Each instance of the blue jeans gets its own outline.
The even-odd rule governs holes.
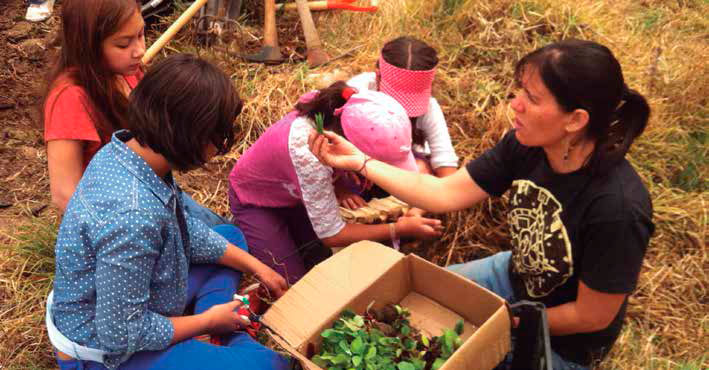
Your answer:
[[[174,344],[163,350],[136,352],[125,362],[120,365],[119,369],[211,369],[220,370],[232,366],[237,368],[263,370],[272,369],[290,369],[289,364],[286,358],[256,342],[247,333],[237,332],[226,337],[222,347],[191,339]],[[229,268],[217,265],[207,264],[203,265],[191,265],[188,278],[188,302],[194,303],[194,314],[201,313],[215,305],[232,301],[233,295],[237,290],[242,273]],[[219,225],[213,228],[231,243],[247,251],[245,238],[238,228],[232,225]],[[60,370],[107,370],[101,362],[57,359]]]
[[[449,270],[467,278],[498,295],[510,303],[517,303],[517,298],[516,300],[509,276],[509,263],[511,255],[510,251],[500,252],[491,256],[461,264],[452,265],[448,267]],[[587,370],[588,368],[573,362],[564,359],[552,350],[552,365],[554,370]],[[510,361],[511,357],[509,355],[505,362]]]
[[[203,206],[198,203],[193,199],[186,193],[182,191],[182,202],[186,213],[192,217],[196,218],[204,222],[208,226],[213,228],[218,225],[225,224],[230,224],[230,221],[218,215],[210,209]]]

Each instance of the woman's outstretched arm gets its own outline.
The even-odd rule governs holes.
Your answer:
[[[323,164],[336,168],[358,172],[378,185],[386,191],[410,205],[437,213],[443,213],[467,208],[486,199],[489,195],[477,185],[464,168],[459,169],[455,174],[442,178],[407,171],[370,158],[361,152],[356,147],[340,136],[332,132],[327,131],[322,135],[313,134],[309,139],[310,148],[313,153]]]

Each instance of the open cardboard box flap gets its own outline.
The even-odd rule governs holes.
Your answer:
[[[369,303],[383,297],[410,309],[412,325],[428,335],[440,335],[443,328],[452,328],[457,320],[464,318],[463,344],[440,370],[457,369],[491,369],[502,359],[509,349],[510,320],[504,300],[464,278],[445,270],[415,255],[406,256],[392,249],[371,241],[362,241],[348,247],[316,266],[282,296],[262,317],[262,322],[276,333],[272,338],[297,358],[306,369],[320,369],[306,358],[308,343],[337,318],[344,309],[351,308],[357,312],[363,311]],[[376,307],[389,302],[376,302]]]

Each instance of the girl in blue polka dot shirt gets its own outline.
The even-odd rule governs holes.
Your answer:
[[[232,301],[242,271],[251,272],[278,298],[288,287],[283,277],[247,253],[242,233],[229,224],[210,229],[205,223],[185,212],[180,189],[172,177],[171,170],[187,171],[201,166],[216,154],[226,153],[234,142],[233,122],[243,106],[229,78],[214,65],[193,56],[181,54],[167,58],[153,67],[130,96],[128,129],[114,133],[111,140],[92,159],[67,206],[56,242],[56,273],[53,291],[48,298],[46,322],[50,339],[56,351],[60,369],[155,369],[159,368],[222,369],[226,366],[248,369],[286,369],[289,363],[284,357],[262,346],[239,330],[247,323],[235,312],[241,303]],[[220,346],[190,339],[207,333],[222,340]]]

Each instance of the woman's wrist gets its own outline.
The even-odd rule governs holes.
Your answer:
[[[373,158],[363,153],[362,154],[362,159],[361,163],[358,168],[355,169],[355,173],[356,172],[366,177],[367,169],[368,162],[373,159]]]

